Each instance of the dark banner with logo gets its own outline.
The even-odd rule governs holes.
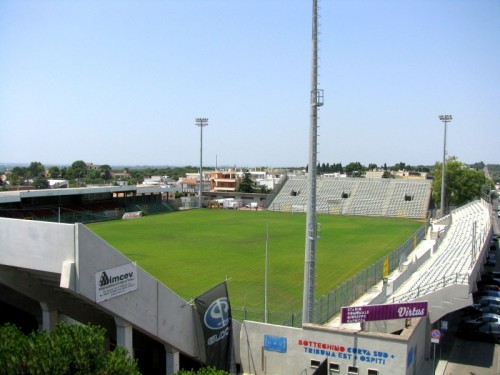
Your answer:
[[[206,365],[215,367],[221,370],[232,371],[232,337],[231,333],[232,329],[231,310],[227,290],[227,284],[223,282],[195,299],[195,303],[198,313],[203,331],[206,359]]]

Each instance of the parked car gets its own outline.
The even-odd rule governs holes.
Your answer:
[[[464,315],[466,316],[477,317],[487,313],[490,313],[500,315],[500,306],[498,305],[481,306],[477,306],[473,305],[474,306],[469,306],[465,308],[462,310]]]
[[[472,329],[472,328],[481,326],[482,325],[489,323],[494,323],[498,325],[500,328],[500,315],[497,314],[487,313],[482,314],[482,315],[469,319],[462,320],[459,324],[459,329],[464,330]]]
[[[500,279],[500,272],[498,271],[489,271],[485,273],[484,273],[482,277],[485,278],[496,278]]]
[[[483,279],[477,282],[478,288],[479,286],[490,285],[494,285],[500,287],[500,278],[484,277]]]
[[[496,255],[491,253],[487,255],[485,265],[490,266],[495,266],[496,264]]]
[[[482,341],[489,342],[500,343],[500,325],[496,323],[485,323],[485,324],[469,329],[458,329],[456,335],[458,337],[468,340]]]
[[[474,293],[473,294],[473,299],[476,300],[480,299],[480,298],[488,296],[495,297],[500,297],[500,291],[490,290],[482,290]]]
[[[491,313],[493,314],[500,315],[500,306],[494,305],[490,305],[488,306],[484,306],[479,308],[478,310],[479,314]]]
[[[495,305],[500,306],[500,297],[484,296],[474,301],[474,304],[471,306],[484,306]]]
[[[500,286],[496,285],[480,284],[482,285],[477,285],[478,291],[485,290],[487,290],[500,291]]]
[[[500,298],[496,300],[497,297],[483,297],[480,299],[476,300],[473,304],[462,309],[463,314],[468,317],[469,320],[471,316],[476,317],[485,313],[495,313],[495,308],[500,309]],[[487,307],[492,309],[484,309]]]

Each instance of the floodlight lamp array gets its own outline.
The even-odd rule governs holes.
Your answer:
[[[201,126],[207,126],[208,124],[208,118],[196,118],[196,124],[194,125]]]

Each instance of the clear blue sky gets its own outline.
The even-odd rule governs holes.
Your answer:
[[[308,160],[309,106],[311,51],[311,0],[0,0],[0,162],[70,164],[75,160],[112,165],[199,165],[200,131],[195,125],[195,117],[209,117],[209,125],[203,129],[203,165],[240,167],[305,166]],[[500,0],[321,0],[320,72],[319,85],[325,92],[325,105],[320,109],[318,159],[319,163],[360,163],[430,165],[442,160],[444,127],[437,116],[450,113],[454,120],[448,125],[447,152],[465,162],[500,163]]]

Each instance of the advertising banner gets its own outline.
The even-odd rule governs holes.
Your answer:
[[[351,323],[372,321],[381,320],[400,319],[421,317],[425,317],[428,313],[427,302],[416,302],[412,303],[406,303],[377,305],[356,306],[348,307],[342,307],[341,316],[341,323]]]
[[[123,214],[122,219],[126,219],[141,218],[143,214],[142,215],[142,211],[137,211],[135,212],[127,212]]]
[[[199,317],[203,332],[206,360],[206,365],[215,367],[220,370],[231,371],[232,357],[232,337],[231,332],[232,328],[231,311],[227,290],[227,284],[223,282],[208,291],[194,300]]]
[[[96,291],[96,302],[98,303],[119,296],[137,289],[137,267],[135,263],[132,263],[97,272],[95,275]]]

